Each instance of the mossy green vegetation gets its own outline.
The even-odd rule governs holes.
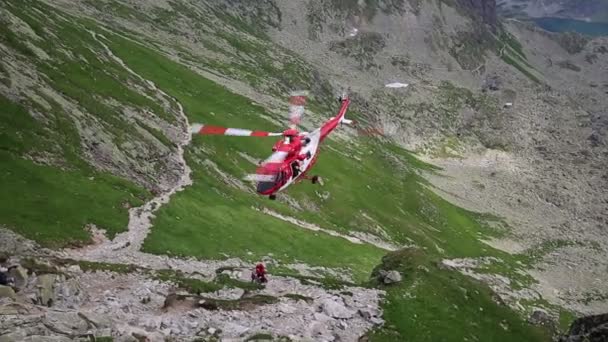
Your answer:
[[[207,293],[214,292],[220,290],[223,286],[220,284],[213,282],[209,282],[191,278],[186,277],[179,272],[174,271],[170,270],[162,270],[154,272],[153,276],[158,279],[162,281],[167,281],[175,283],[180,287],[189,292],[193,294]]]
[[[278,298],[271,296],[258,294],[234,300],[223,300],[215,299],[203,298],[204,302],[200,305],[205,309],[210,310],[254,310],[256,307],[268,304],[273,304],[279,302]]]
[[[112,175],[95,171],[78,158],[79,140],[70,129],[70,121],[65,121],[64,113],[54,112],[56,121],[49,121],[58,128],[55,132],[46,128],[23,107],[2,96],[0,96],[0,176],[0,199],[3,204],[0,208],[1,223],[20,233],[45,245],[57,247],[89,241],[89,234],[82,228],[89,223],[107,230],[110,237],[126,228],[128,213],[125,205],[134,206],[143,204],[143,200],[149,196],[148,192]],[[26,155],[41,160],[50,159],[48,163],[58,158],[59,168],[53,165],[47,165],[21,158]],[[69,134],[60,134],[64,131]],[[64,165],[65,170],[60,169]]]
[[[404,277],[403,282],[396,285],[377,285],[389,292],[383,314],[388,322],[387,326],[373,331],[369,335],[369,341],[396,341],[405,339],[419,341],[463,341],[468,340],[491,341],[544,341],[550,339],[549,333],[541,328],[528,326],[518,315],[507,308],[496,304],[493,298],[493,293],[484,285],[464,275],[443,269],[437,266],[437,260],[429,259],[426,253],[418,249],[406,249],[386,256],[376,271],[383,269],[400,271]]]
[[[503,54],[501,57],[505,62],[513,66],[517,69],[534,82],[540,84],[543,82],[536,76],[520,62],[516,59],[513,58],[507,54]]]
[[[245,341],[249,342],[256,341],[272,341],[273,339],[272,335],[267,333],[258,333],[256,334],[251,336],[246,339]]]

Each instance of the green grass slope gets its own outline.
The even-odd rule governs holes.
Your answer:
[[[78,156],[80,143],[72,123],[57,107],[48,113],[50,117],[49,123],[46,127],[22,106],[0,95],[0,189],[0,223],[46,246],[58,247],[91,241],[89,235],[83,228],[87,224],[94,224],[106,230],[111,238],[117,233],[125,230],[128,219],[127,206],[139,206],[150,196],[149,192],[126,181],[109,174],[96,171],[89,166]],[[43,165],[22,156],[52,156],[61,160],[62,168]]]

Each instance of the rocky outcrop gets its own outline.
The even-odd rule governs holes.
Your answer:
[[[15,299],[15,293],[13,289],[12,288],[8,286],[0,285],[0,298],[4,298]]]
[[[28,279],[15,288],[0,286],[0,341],[23,341],[38,340],[61,341],[82,338],[114,337],[126,341],[160,341],[165,339],[190,340],[193,336],[226,340],[243,340],[265,331],[277,336],[291,335],[292,340],[354,340],[373,327],[383,323],[378,303],[383,291],[346,286],[343,290],[328,290],[319,285],[305,284],[296,279],[271,275],[271,280],[264,288],[254,289],[247,283],[250,270],[233,266],[226,270],[217,269],[215,273],[227,278],[222,280],[231,284],[215,291],[196,294],[169,280],[159,281],[146,271],[134,270],[132,274],[104,271],[88,272],[64,259],[43,263],[39,260],[17,260],[13,257],[10,265],[16,265]],[[242,283],[245,289],[232,287]],[[189,278],[195,283],[199,278]]]
[[[392,284],[400,282],[402,278],[401,274],[397,271],[393,270],[389,271],[381,270],[379,272],[378,278],[382,283],[387,284]]]
[[[605,314],[589,316],[579,318],[573,322],[567,335],[563,336],[558,340],[561,342],[584,342],[582,341],[595,342],[608,341],[608,313]]]
[[[482,21],[484,23],[490,26],[495,31],[498,22],[497,18],[496,1],[494,0],[458,0],[459,5],[466,10],[472,10]]]
[[[588,20],[602,22],[608,21],[608,4],[604,1],[557,0],[497,0],[499,14],[506,17],[527,18],[535,18],[550,17],[565,18],[581,20]]]

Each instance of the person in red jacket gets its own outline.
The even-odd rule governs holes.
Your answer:
[[[252,274],[252,281],[256,281],[257,280],[262,283],[266,283],[268,281],[266,277],[266,273],[267,273],[262,263],[258,263],[256,266],[255,270]]]

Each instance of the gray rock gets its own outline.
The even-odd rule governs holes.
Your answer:
[[[372,316],[372,315],[369,311],[363,310],[358,310],[358,314],[363,318],[367,320],[370,320]]]
[[[552,318],[547,311],[544,310],[539,308],[535,308],[530,316],[528,320],[529,323],[537,325],[548,325],[552,324],[553,320]]]
[[[15,332],[10,332],[4,335],[0,336],[0,342],[6,342],[23,341],[25,338],[25,332],[21,331],[13,331]]]
[[[582,317],[577,319],[571,324],[569,332],[565,335],[560,337],[559,342],[572,342],[595,341],[606,341],[608,334],[608,313],[604,314]]]
[[[85,334],[89,329],[89,325],[87,321],[83,320],[76,312],[70,312],[48,311],[45,317],[45,325],[52,328],[50,329],[57,333],[61,333],[65,335],[71,335],[69,334],[80,335]]]
[[[14,283],[15,287],[19,288],[23,288],[27,285],[28,277],[27,270],[21,266],[19,265],[17,266],[12,268],[8,271],[8,275],[14,279]]]
[[[282,313],[288,314],[292,314],[296,312],[296,308],[292,305],[284,303],[281,303],[278,308],[278,311]]]
[[[41,305],[52,306],[55,301],[54,288],[54,284],[56,279],[56,275],[52,274],[45,274],[38,277],[36,285],[37,289],[37,303]]]
[[[400,273],[394,270],[387,272],[383,279],[383,282],[386,284],[390,284],[400,282],[402,279],[402,277]]]
[[[70,265],[67,269],[67,271],[71,273],[75,273],[79,274],[82,273],[80,266],[75,264],[76,265]]]
[[[262,259],[262,261],[265,265],[266,266],[272,266],[277,264],[277,262],[272,258],[270,254],[268,256],[264,256]]]
[[[1,305],[0,308],[0,316],[11,315],[16,315],[20,314],[19,308],[15,306],[7,305]],[[0,323],[0,328],[2,328],[2,326]],[[1,294],[0,296],[1,298]]]
[[[490,75],[492,76],[487,76],[484,82],[484,83],[482,90],[490,89],[489,90],[495,91],[499,90],[502,84],[502,81],[498,75]]]
[[[230,322],[225,325],[225,326],[223,330],[232,332],[237,335],[242,336],[250,330],[250,328],[241,325],[236,323]]]
[[[10,287],[2,285],[0,285],[0,298],[9,298],[14,300],[16,299],[16,295],[13,289]]]
[[[56,293],[60,300],[66,305],[71,308],[74,308],[81,303],[88,300],[81,298],[82,292],[79,281],[73,278],[60,282],[62,283],[57,284],[58,289],[57,289]]]
[[[89,312],[78,312],[78,316],[86,322],[89,326],[89,328],[102,329],[106,329],[111,327],[112,323],[110,319],[106,316],[95,313]]]
[[[49,336],[45,335],[43,336],[38,335],[34,336],[29,336],[22,339],[19,341],[30,342],[73,342],[73,340],[67,337],[63,336]]]
[[[245,291],[243,289],[239,288],[224,288],[222,289],[217,291],[210,297],[214,297],[218,299],[232,300],[236,300],[241,298],[243,295]]]
[[[100,329],[96,330],[95,335],[97,337],[107,337],[112,336],[112,329],[110,328],[106,328],[108,329]]]
[[[313,314],[314,320],[321,322],[325,322],[331,320],[332,320],[332,318],[323,313],[319,313],[317,312]]]
[[[328,298],[321,304],[323,312],[327,315],[334,318],[341,319],[346,319],[351,318],[354,314],[354,312],[346,307],[342,302],[342,300],[339,301]]]

